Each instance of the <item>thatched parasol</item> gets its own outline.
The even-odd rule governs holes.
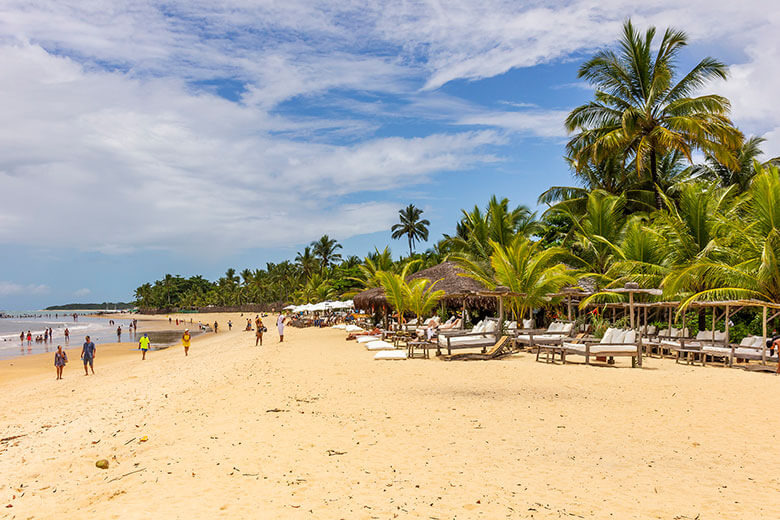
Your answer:
[[[444,291],[445,295],[442,300],[447,306],[462,306],[492,308],[497,304],[494,298],[478,294],[487,291],[486,287],[472,278],[464,276],[465,271],[452,262],[448,261],[414,273],[408,276],[407,280],[424,278],[434,282],[439,280],[434,289]],[[366,290],[354,296],[353,301],[357,308],[367,309],[377,306],[387,306],[387,301],[383,289],[379,287]]]

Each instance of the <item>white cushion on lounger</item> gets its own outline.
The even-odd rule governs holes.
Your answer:
[[[712,353],[724,354],[728,354],[732,353],[730,348],[720,347],[715,347],[707,345],[705,345],[701,348],[703,352]]]
[[[553,322],[549,327],[547,332],[561,332],[564,324],[560,322]]]
[[[333,325],[332,328],[337,329],[346,329],[346,324],[335,324],[337,325]]]
[[[373,351],[376,350],[395,350],[394,345],[385,341],[380,340],[376,340],[365,344],[367,350]]]
[[[481,320],[473,327],[472,332],[475,333],[483,332],[484,330],[485,324],[484,320]]]
[[[716,331],[714,337],[715,341],[722,342],[726,341],[726,335],[725,331]]]
[[[625,332],[622,343],[628,344],[632,344],[635,343],[636,339],[636,331],[634,330],[629,330]]]
[[[627,353],[631,352],[632,353],[636,352],[637,347],[633,345],[603,345],[595,344],[591,346],[590,351],[591,354],[598,354],[604,352]]]
[[[561,330],[564,334],[570,334],[573,328],[573,323],[566,323],[568,324],[563,324],[563,326]]]
[[[742,347],[753,346],[755,342],[755,336],[745,336],[741,341],[739,345]]]
[[[585,346],[584,344],[574,343],[570,343],[564,342],[563,345],[566,349],[567,351],[576,353],[580,353],[584,354],[585,352]]]
[[[381,337],[370,335],[366,335],[362,336],[358,336],[356,340],[359,343],[366,343],[378,340]]]
[[[365,330],[360,327],[355,325],[349,325],[344,329],[348,332],[360,332]]]
[[[699,331],[694,339],[699,340],[709,340],[712,336],[711,331]]]
[[[679,332],[680,336],[678,337],[689,337],[689,329],[687,328],[685,328],[680,331]]]
[[[648,335],[653,335],[656,333],[657,329],[657,327],[653,325],[649,325],[646,329],[645,334]]]
[[[663,328],[665,329],[661,329],[658,333],[659,336],[669,336],[669,329],[667,328]]]
[[[496,332],[498,329],[498,321],[492,320],[486,322],[486,326],[483,331],[483,332],[490,333]]]
[[[407,359],[407,354],[406,350],[392,350],[388,351],[381,351],[376,353],[373,360],[403,360]]]
[[[507,329],[508,330],[516,330],[518,325],[516,321],[510,321],[512,322],[508,322]]]
[[[616,329],[612,328],[608,328],[605,332],[600,342],[600,343],[604,344],[613,343],[612,339],[616,330]]]
[[[533,328],[533,320],[531,319],[527,320],[523,320],[523,328],[528,329]]]
[[[766,342],[762,336],[756,336],[755,341],[753,345],[756,348],[763,349],[766,344]],[[768,342],[769,338],[767,338]]]

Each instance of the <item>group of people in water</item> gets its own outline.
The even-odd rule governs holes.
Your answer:
[[[82,348],[80,356],[85,371],[85,375],[94,374],[94,361],[97,349],[95,343],[91,340],[90,336],[86,336]],[[67,351],[63,350],[62,345],[58,345],[54,355],[54,365],[57,373],[56,380],[62,379],[63,370],[68,361]],[[256,346],[262,346],[263,334],[267,329],[264,325],[260,315],[255,315],[254,328],[256,336]],[[151,341],[147,333],[143,333],[138,342],[138,347],[142,354],[142,360],[146,359],[147,352],[151,349]],[[188,356],[192,338],[189,329],[185,329],[181,337],[181,342],[185,355]],[[284,328],[288,317],[280,313],[277,319],[277,326],[280,342],[284,342]],[[253,325],[251,318],[247,318],[246,331],[253,331]],[[137,320],[133,320],[130,326],[131,330],[137,330]],[[215,320],[213,329],[214,333],[218,332],[219,324]],[[232,321],[228,320],[228,331],[232,330]],[[117,330],[118,340],[121,335],[121,325]],[[69,332],[66,327],[65,332],[65,337],[69,340]],[[177,325],[185,320],[176,320]],[[51,338],[49,328],[47,338]],[[24,333],[21,334],[22,342],[24,339]],[[199,326],[204,327],[199,321]],[[172,323],[171,317],[168,323]],[[110,325],[114,324],[112,319]],[[28,339],[30,334],[28,330]]]
[[[23,330],[20,334],[20,343],[24,346],[25,338],[29,347],[33,341],[36,343],[47,343],[53,340],[53,329],[50,327],[43,330],[43,334],[37,334],[34,338],[31,331],[29,330],[25,333]],[[64,339],[66,343],[69,343],[70,332],[67,326],[64,331]]]

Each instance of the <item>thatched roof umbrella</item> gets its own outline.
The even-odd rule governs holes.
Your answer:
[[[453,262],[448,261],[414,273],[407,277],[407,281],[417,279],[424,278],[434,282],[438,281],[434,290],[443,290],[445,294],[441,301],[450,306],[470,306],[491,307],[495,305],[495,299],[479,294],[488,290],[486,287],[472,278],[464,276],[465,271]],[[353,300],[356,307],[367,309],[373,306],[387,306],[387,301],[382,287],[366,290],[354,296]]]

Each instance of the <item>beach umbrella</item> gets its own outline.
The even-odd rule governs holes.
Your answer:
[[[296,309],[296,306],[294,305],[289,305],[283,308],[285,310],[292,310]]]

